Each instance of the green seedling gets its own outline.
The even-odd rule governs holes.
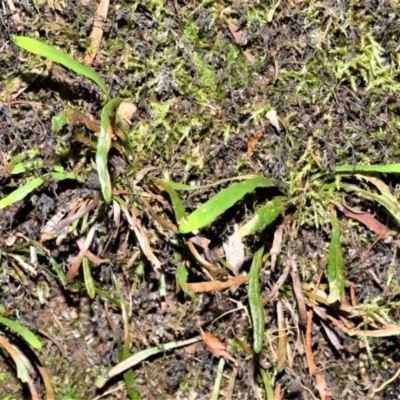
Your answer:
[[[339,200],[343,191],[355,193],[363,197],[376,202],[387,210],[397,223],[400,223],[400,205],[388,186],[370,173],[400,173],[400,164],[383,165],[354,166],[346,165],[337,167],[335,176],[332,181],[327,171],[313,173],[307,178],[310,168],[307,164],[294,179],[286,196],[278,195],[274,197],[261,207],[255,210],[254,217],[240,226],[238,233],[241,238],[253,234],[268,227],[286,210],[294,206],[298,207],[294,212],[293,218],[298,220],[302,223],[314,221],[318,225],[322,223],[330,223],[332,231],[328,257],[327,277],[329,284],[328,304],[339,302],[344,293],[345,280],[343,252],[340,241],[340,227],[333,204]],[[206,186],[188,186],[169,181],[154,180],[154,183],[168,193],[172,201],[175,218],[181,233],[186,234],[203,228],[212,223],[229,208],[259,187],[272,187],[276,185],[269,178],[263,177],[248,176],[239,178],[243,180],[222,190],[192,212],[188,214],[184,209],[183,204],[176,190],[195,190]],[[249,275],[249,302],[253,324],[253,348],[255,352],[261,351],[263,334],[263,308],[259,291],[258,281],[260,262],[262,255],[262,249],[255,253],[252,266]],[[310,219],[310,216],[304,217],[305,210],[301,207],[307,203],[311,204],[319,214],[323,210],[329,210],[329,216],[321,214],[316,215]],[[345,181],[356,179],[365,182],[371,186],[362,187]],[[307,190],[300,188],[298,182],[305,180],[310,186]],[[228,182],[225,180],[216,184]]]
[[[15,44],[23,49],[32,53],[51,60],[93,81],[102,91],[109,100],[109,93],[104,83],[96,72],[80,63],[61,51],[47,44],[32,38],[20,36],[12,36],[13,40]],[[110,99],[104,106],[101,113],[101,121],[100,132],[97,144],[96,159],[96,164],[98,172],[102,194],[105,202],[110,203],[112,195],[112,188],[107,166],[108,162],[108,153],[111,143],[112,126],[111,115],[121,102],[121,99]],[[33,183],[29,183],[23,190],[24,197],[38,187],[38,181],[34,179]],[[13,204],[16,196],[14,193],[11,204],[9,198],[5,203],[8,205]],[[62,121],[57,121],[55,127],[59,129],[60,123],[62,126]],[[16,194],[21,196],[21,192]],[[33,187],[35,183],[37,186]]]

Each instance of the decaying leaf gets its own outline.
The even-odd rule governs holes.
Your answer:
[[[238,233],[239,228],[236,223],[234,226],[234,232],[228,237],[226,242],[223,243],[223,248],[226,256],[226,260],[238,275],[240,268],[245,260],[245,250],[243,242],[241,237]]]
[[[109,5],[109,0],[101,0],[100,4],[99,4],[96,12],[96,16],[92,31],[90,35],[91,44],[88,50],[85,55],[84,60],[84,64],[87,66],[91,65],[92,62],[96,56],[99,49],[103,34],[103,26],[105,21],[107,17]]]
[[[187,288],[195,292],[207,292],[226,289],[232,286],[243,284],[248,282],[248,276],[239,276],[237,277],[231,278],[224,281],[219,281],[217,280],[213,281],[209,281],[194,283],[187,283]]]
[[[130,125],[132,119],[137,110],[137,106],[134,103],[123,101],[119,106],[117,110],[117,114],[121,120],[124,127],[128,128]]]
[[[370,214],[370,213],[355,209],[343,204],[339,203],[340,202],[335,202],[336,207],[347,217],[354,219],[362,223],[379,236],[384,236],[388,233],[389,229]]]
[[[232,355],[226,350],[226,346],[216,337],[212,334],[208,332],[201,332],[201,336],[206,347],[208,351],[212,354],[217,357],[223,357],[233,362],[236,367],[238,366],[238,363]]]

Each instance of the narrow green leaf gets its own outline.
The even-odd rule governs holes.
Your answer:
[[[179,225],[179,231],[182,233],[188,233],[205,226],[215,220],[215,219],[247,194],[251,192],[258,187],[264,187],[275,186],[273,181],[266,177],[256,177],[235,184],[221,191],[205,203],[200,206],[192,213],[187,217],[187,221]]]
[[[13,35],[12,38],[15,44],[25,50],[38,55],[49,59],[64,66],[65,67],[77,73],[86,77],[96,83],[106,95],[108,98],[109,94],[107,88],[96,72],[73,59],[73,58],[61,51],[45,43],[35,39],[27,37]]]
[[[183,190],[187,191],[196,190],[204,188],[207,188],[219,185],[220,184],[233,181],[241,181],[259,177],[258,175],[243,175],[238,177],[228,178],[222,179],[212,183],[203,185],[189,185],[171,181],[169,180],[167,181],[168,183],[173,189],[178,190]]]
[[[17,189],[4,198],[0,200],[0,210],[13,204],[23,199],[33,191],[37,188],[42,185],[44,181],[43,180],[42,178],[35,178]]]
[[[98,295],[102,296],[108,300],[112,303],[117,307],[121,309],[121,301],[109,294],[107,291],[96,288],[95,287],[95,291]]]
[[[89,298],[94,299],[95,295],[95,289],[94,282],[92,276],[88,258],[84,257],[82,262],[83,266],[83,270],[85,286],[88,294]]]
[[[181,265],[177,267],[176,276],[177,274],[177,281],[179,285],[179,286],[183,291],[185,293],[193,300],[195,299],[195,293],[187,288],[188,271],[185,265]]]
[[[380,191],[382,195],[388,199],[390,201],[394,203],[398,203],[396,197],[392,195],[391,191],[388,185],[387,185],[381,180],[375,177],[357,174],[356,173],[355,177],[366,180],[372,184]]]
[[[400,173],[400,163],[394,163],[396,164],[376,165],[346,165],[338,166],[335,168],[335,172],[366,172],[389,173]]]
[[[111,99],[103,108],[101,114],[101,127],[97,145],[96,158],[96,164],[102,193],[104,199],[107,204],[111,202],[112,192],[111,182],[108,170],[108,154],[111,144],[112,127],[111,125],[110,116],[114,109],[121,103],[122,99]]]
[[[344,272],[344,265],[343,252],[340,241],[340,226],[337,218],[335,209],[332,207],[330,211],[332,231],[331,234],[331,240],[329,249],[328,274],[329,290],[328,303],[331,304],[340,300],[344,292],[345,281]]]
[[[178,194],[177,193],[170,184],[169,182],[160,179],[154,178],[153,180],[154,184],[159,186],[166,191],[169,195],[170,196],[174,212],[177,223],[179,223],[187,218],[186,212],[184,208],[181,200]]]
[[[0,323],[6,326],[13,331],[19,335],[29,344],[34,348],[36,349],[40,349],[42,348],[42,344],[41,342],[36,335],[27,328],[24,326],[8,318],[0,316]]]
[[[240,237],[244,237],[254,233],[261,228],[265,228],[269,225],[282,213],[285,208],[285,203],[287,199],[285,196],[277,196],[265,205],[257,210],[254,217],[246,223],[239,229],[239,233]]]
[[[260,275],[262,258],[264,249],[263,245],[254,253],[252,264],[250,268],[249,277],[248,297],[249,301],[250,311],[253,327],[253,349],[255,353],[260,353],[263,347],[265,328],[265,314],[264,307],[262,302],[259,275]]]
[[[65,288],[67,284],[64,271],[62,269],[54,258],[50,256],[49,259],[49,260],[51,264],[55,270],[58,277],[61,283]]]
[[[274,379],[262,368],[259,369],[259,370],[264,387],[266,396],[265,400],[274,400],[275,398],[274,389]]]
[[[63,167],[58,165],[56,165],[52,168],[55,169],[50,174],[53,179],[61,181],[66,179],[75,180],[82,183],[86,181],[81,177],[71,172],[69,172],[65,171]]]
[[[97,388],[102,388],[108,380],[117,375],[138,364],[148,358],[156,354],[160,353],[164,353],[169,350],[189,345],[197,342],[202,340],[201,336],[197,336],[188,340],[180,341],[175,341],[169,342],[159,347],[154,347],[147,349],[141,351],[133,355],[122,362],[111,368],[106,375],[97,379],[95,384]]]

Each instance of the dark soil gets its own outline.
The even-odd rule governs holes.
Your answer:
[[[295,296],[291,275],[265,308],[266,324],[263,349],[258,358],[251,353],[252,329],[248,313],[247,284],[213,292],[197,293],[194,300],[178,289],[176,267],[186,265],[191,283],[222,279],[205,269],[190,252],[186,242],[196,234],[182,235],[167,229],[155,215],[176,225],[170,199],[151,179],[167,177],[176,182],[199,186],[248,174],[267,176],[277,184],[273,189],[256,189],[197,234],[211,241],[207,249],[197,247],[202,258],[224,269],[224,243],[236,225],[249,220],[260,205],[284,192],[290,205],[267,230],[244,238],[245,259],[239,273],[246,276],[259,243],[266,244],[260,281],[264,298],[271,290],[289,261],[297,263],[301,282],[328,293],[327,267],[331,228],[326,212],[328,202],[308,178],[322,170],[327,181],[333,181],[336,165],[399,164],[400,157],[400,11],[397,1],[323,1],[237,2],[125,1],[110,5],[99,52],[91,66],[102,78],[113,95],[138,105],[124,142],[115,138],[108,160],[116,200],[108,205],[102,201],[63,238],[44,238],[43,228],[58,212],[66,217],[74,204],[91,201],[100,192],[95,163],[96,134],[82,122],[68,124],[55,133],[51,118],[72,107],[98,123],[105,98],[90,80],[17,48],[10,38],[15,34],[36,37],[82,61],[96,17],[97,2],[91,1],[14,1],[15,11],[10,11],[8,2],[1,3],[0,19],[0,200],[35,177],[46,177],[43,185],[24,199],[0,210],[0,298],[7,317],[29,328],[41,338],[44,347],[32,353],[14,332],[1,326],[1,334],[33,359],[37,357],[50,375],[56,399],[129,398],[122,374],[111,380],[105,388],[97,389],[94,382],[120,361],[125,336],[129,330],[129,351],[132,355],[152,347],[193,338],[203,329],[219,337],[239,364],[237,371],[228,359],[218,398],[246,399],[267,398],[261,374],[269,376],[276,399],[320,399],[315,376],[309,373],[310,362],[306,355],[306,328]],[[382,206],[355,194],[342,192],[340,199],[348,205],[368,212],[391,229],[384,238],[338,212],[344,258],[345,294],[339,305],[318,304],[319,308],[349,329],[364,331],[399,326],[399,274],[397,222]],[[324,375],[330,399],[394,399],[400,397],[400,378],[387,383],[400,369],[398,331],[375,337],[350,335],[314,310],[311,331],[311,350],[318,370]],[[144,399],[210,399],[217,378],[219,361],[201,341],[147,358],[132,369],[137,392]],[[90,298],[82,269],[71,283],[62,282],[58,269],[66,274],[80,250],[78,243],[95,225],[96,229],[89,250],[104,262],[90,262],[96,295]],[[26,386],[17,379],[14,364],[6,350],[0,349],[0,399],[31,398]],[[231,183],[179,192],[188,213]],[[149,261],[123,207],[124,201],[132,218],[137,218],[161,267]],[[269,254],[277,227],[284,224],[282,247],[273,271]],[[286,331],[286,357],[278,347],[278,308],[282,306]],[[397,198],[400,183],[396,174],[379,175]],[[58,165],[82,179],[57,179],[48,174]],[[13,172],[13,158],[20,156],[31,165],[17,174]],[[270,109],[278,112],[280,131],[266,115]],[[36,374],[33,381],[44,399],[44,385]],[[125,328],[122,309],[116,304],[122,299],[128,313]],[[355,307],[351,315],[338,308],[342,304]],[[15,16],[20,16],[22,30],[17,26]],[[313,311],[311,299],[306,310]]]

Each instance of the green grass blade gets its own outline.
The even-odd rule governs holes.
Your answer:
[[[111,99],[103,108],[101,114],[101,127],[97,145],[96,156],[96,164],[102,193],[104,199],[107,204],[111,202],[112,192],[111,182],[108,170],[108,153],[111,145],[112,127],[110,116],[114,109],[121,103],[122,99]]]
[[[159,347],[154,347],[147,349],[141,351],[126,359],[122,362],[110,369],[106,375],[98,378],[95,384],[97,388],[102,388],[109,379],[117,375],[138,364],[143,361],[152,356],[160,353],[164,353],[169,350],[189,345],[197,342],[202,340],[201,336],[197,336],[188,340],[180,341],[175,341],[169,342]]]
[[[188,271],[185,265],[181,265],[177,267],[176,275],[179,286],[183,291],[185,293],[193,300],[195,299],[195,292],[192,291],[187,288]]]
[[[17,189],[4,198],[0,200],[0,210],[13,204],[23,199],[33,191],[37,188],[42,185],[44,181],[43,180],[42,178],[35,178]]]
[[[23,49],[32,53],[49,59],[64,66],[65,67],[77,73],[86,77],[96,83],[106,95],[109,98],[109,94],[107,88],[96,72],[73,59],[73,58],[59,50],[45,43],[35,39],[27,37],[13,35],[12,38],[15,44]]]
[[[275,186],[275,183],[267,177],[256,177],[234,184],[233,185],[221,191],[205,203],[200,206],[187,217],[187,221],[179,225],[179,231],[182,233],[188,233],[205,226],[215,220],[215,219],[247,194],[251,192],[258,187],[266,187]]]
[[[177,190],[181,190],[190,191],[195,190],[212,187],[224,183],[234,181],[240,181],[247,180],[249,179],[258,177],[258,175],[243,175],[238,177],[228,178],[222,179],[212,183],[203,185],[189,185],[175,182],[168,180],[168,184],[174,189]]]
[[[38,350],[42,348],[42,344],[41,342],[36,335],[27,328],[16,322],[8,318],[0,316],[0,324],[2,324],[6,326],[11,330],[19,335],[29,344],[34,348]]]
[[[239,229],[239,233],[240,237],[244,237],[254,233],[261,228],[264,228],[271,224],[282,212],[285,208],[285,203],[287,199],[285,196],[277,196],[265,205],[257,210],[254,217]]]
[[[335,209],[332,206],[331,211],[331,227],[332,225],[331,240],[329,249],[328,266],[328,274],[329,290],[328,303],[331,304],[340,300],[344,292],[345,281],[344,272],[344,265],[343,252],[340,241],[340,226],[337,218]]]
[[[84,257],[82,261],[83,267],[84,280],[86,289],[89,297],[90,299],[94,299],[95,295],[95,288],[93,278],[91,272],[89,261],[87,257]]]
[[[153,181],[155,185],[159,186],[166,191],[169,195],[170,196],[176,220],[178,224],[181,222],[186,220],[187,216],[181,200],[179,196],[175,190],[170,184],[169,182],[159,179],[155,178],[151,181]]]
[[[252,264],[250,268],[249,277],[248,297],[249,301],[250,311],[253,327],[253,349],[256,354],[260,353],[263,347],[265,328],[265,313],[262,301],[259,274],[260,276],[261,265],[264,248],[262,245],[254,254]]]
[[[61,283],[65,288],[67,284],[64,271],[62,269],[56,260],[56,259],[50,256],[49,259],[49,260],[57,275]]]
[[[346,165],[338,166],[335,168],[335,172],[364,172],[387,173],[400,173],[400,163],[394,163],[396,164],[376,165]]]

